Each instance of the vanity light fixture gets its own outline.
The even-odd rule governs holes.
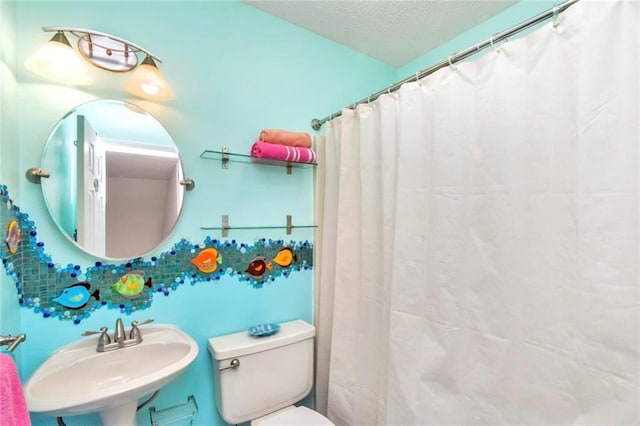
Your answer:
[[[160,72],[152,56],[147,55],[142,62],[134,72],[132,76],[125,82],[124,89],[130,93],[140,97],[160,101],[174,100],[175,96],[171,88]]]
[[[51,39],[35,53],[26,60],[25,67],[32,72],[42,77],[66,84],[73,85],[86,85],[91,84],[92,80],[88,72],[88,68],[85,63],[81,60],[71,46],[63,31],[57,31]]]
[[[134,71],[131,77],[124,85],[124,89],[131,94],[144,98],[156,101],[165,101],[175,99],[173,91],[158,69],[157,62],[162,62],[159,58],[147,50],[131,42],[109,34],[86,29],[71,27],[54,27],[44,26],[43,31],[56,33],[49,42],[26,61],[25,66],[31,71],[43,77],[72,85],[86,85],[91,83],[91,79],[85,71],[84,62],[80,60],[80,56],[89,63],[101,69],[116,72],[125,72]],[[73,50],[66,36],[68,33],[78,38],[77,44],[79,55]],[[138,66],[138,54],[145,54],[143,61]]]

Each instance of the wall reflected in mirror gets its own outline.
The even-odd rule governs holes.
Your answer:
[[[62,233],[86,252],[105,259],[121,260],[139,257],[151,252],[168,237],[178,220],[184,199],[184,186],[180,184],[184,174],[177,147],[168,132],[154,117],[135,105],[117,100],[95,100],[81,105],[66,114],[53,129],[45,146],[41,166],[52,176],[41,181],[45,202],[52,218]]]

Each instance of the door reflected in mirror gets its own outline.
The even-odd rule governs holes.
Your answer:
[[[41,181],[45,202],[53,220],[64,235],[85,251],[98,257],[115,260],[133,259],[149,253],[165,240],[174,228],[182,208],[185,188],[180,184],[184,175],[177,147],[165,128],[152,116],[135,105],[117,100],[95,100],[81,105],[66,114],[57,124],[50,135],[44,149],[41,167],[50,173],[50,178]]]

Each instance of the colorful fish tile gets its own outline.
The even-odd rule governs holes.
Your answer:
[[[263,256],[258,256],[253,259],[248,266],[245,272],[256,278],[260,277],[268,270],[272,269],[272,262],[266,262],[266,258]]]
[[[218,265],[222,263],[222,257],[215,248],[208,248],[203,250],[194,258],[190,262],[196,266],[201,272],[206,273],[211,273],[216,271]]]
[[[69,309],[80,309],[86,306],[90,298],[93,297],[97,300],[99,300],[99,289],[97,289],[92,293],[90,293],[91,285],[87,282],[79,282],[67,287],[63,289],[62,293],[57,297],[51,300]]]
[[[152,280],[150,276],[145,282],[144,278],[145,272],[140,270],[135,270],[129,272],[121,277],[118,281],[110,287],[125,298],[133,299],[138,298],[142,293],[145,287],[152,288]]]
[[[17,253],[21,237],[21,232],[20,227],[17,221],[13,220],[7,225],[7,231],[5,241],[7,245],[10,254],[14,254]]]
[[[272,261],[278,265],[283,268],[288,268],[295,261],[297,261],[297,257],[293,250],[289,247],[285,247],[279,251],[273,259]]]

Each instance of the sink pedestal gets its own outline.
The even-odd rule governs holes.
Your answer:
[[[110,407],[100,412],[100,417],[104,426],[136,426],[137,399],[114,407]]]

